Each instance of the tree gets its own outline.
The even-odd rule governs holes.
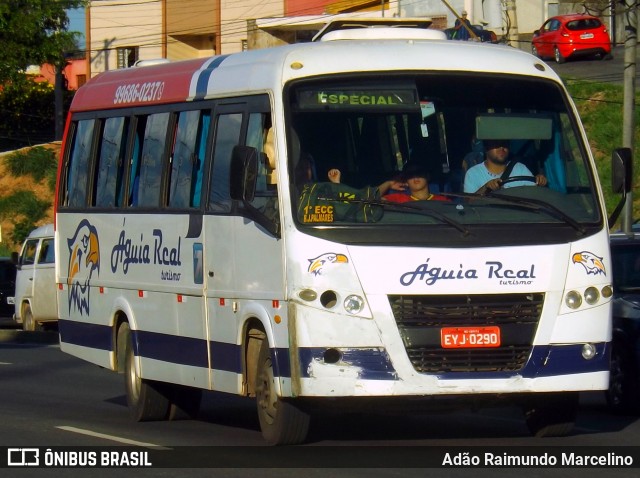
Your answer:
[[[76,33],[67,31],[69,20],[67,14],[67,9],[83,7],[87,0],[1,0],[0,6],[0,86],[9,82],[19,82],[24,79],[24,72],[28,66],[49,63],[59,66],[64,66],[64,54],[75,49],[76,45]]]

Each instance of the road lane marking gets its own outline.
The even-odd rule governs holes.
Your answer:
[[[172,448],[161,446],[156,444],[137,441],[128,439],[121,437],[115,436],[69,426],[57,426],[56,428],[66,431],[95,437],[117,442],[130,445],[143,447],[155,449],[160,450],[171,450]]]

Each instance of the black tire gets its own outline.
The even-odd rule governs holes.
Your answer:
[[[258,416],[263,437],[270,445],[287,445],[303,443],[306,438],[309,430],[310,416],[289,402],[281,400],[276,393],[273,366],[268,341],[266,337],[262,342],[258,359],[255,390]]]
[[[538,58],[542,59],[538,52],[537,48],[533,45],[532,44],[531,50],[532,54]]]
[[[565,63],[566,60],[562,55],[557,46],[555,46],[554,49],[554,58],[556,62],[556,63],[560,64]]]
[[[616,414],[623,415],[640,415],[640,387],[639,378],[631,355],[627,350],[626,345],[622,342],[614,342],[612,349],[610,372],[609,388],[605,393],[607,403],[609,410]]]
[[[169,417],[170,407],[169,399],[162,393],[160,384],[144,379],[140,378],[136,370],[132,336],[128,324],[124,323],[121,327],[126,327],[120,336],[125,340],[124,344],[125,348],[125,385],[127,402],[131,416],[136,421],[151,421],[164,420]]]
[[[566,392],[555,394],[542,394],[538,397],[533,398],[530,402],[525,405],[524,410],[526,424],[531,434],[536,437],[561,437],[566,436],[570,433],[574,426],[577,414],[579,396],[577,392]]]
[[[167,390],[165,394],[169,400],[170,404],[168,419],[174,420],[196,419],[200,408],[202,397],[202,389],[179,385],[165,384]]]
[[[38,323],[35,320],[29,304],[25,304],[22,315],[22,322],[23,330],[32,332],[34,331],[38,331],[42,330],[42,326]]]

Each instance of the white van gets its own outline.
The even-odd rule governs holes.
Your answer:
[[[39,330],[44,322],[54,322],[58,321],[55,275],[55,260],[54,231],[52,223],[37,228],[29,234],[22,247],[18,263],[18,269],[16,277],[15,304],[15,312],[14,319],[17,323],[21,323],[25,331]]]

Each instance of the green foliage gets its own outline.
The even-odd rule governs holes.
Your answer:
[[[54,117],[55,111],[54,89],[49,83],[37,83],[29,81],[21,83],[11,83],[0,91],[0,151],[7,151],[27,146],[53,141],[55,132]],[[65,92],[64,103],[63,107],[66,112],[75,92]]]
[[[0,242],[0,257],[11,257],[12,253],[17,252],[10,248],[9,247],[6,243],[2,242],[1,244]]]
[[[36,223],[45,217],[47,211],[51,205],[50,201],[38,199],[33,191],[18,191],[8,196],[0,197],[0,217],[6,218],[10,217],[14,223],[14,230],[10,238],[13,243],[20,244],[28,236],[29,232],[36,227]]]
[[[67,14],[68,9],[80,7],[87,4],[87,0],[1,0],[0,5],[0,71],[0,84],[20,81],[22,77],[21,72],[25,71],[29,65],[40,65],[45,63],[60,64],[64,57],[64,53],[75,49],[75,33],[67,32],[69,21]]]
[[[25,82],[27,83],[13,83],[6,86],[0,93],[0,144],[0,150],[9,150],[53,140],[54,124],[54,92],[52,87],[46,83]]]
[[[623,86],[565,78],[564,81],[576,104],[585,128],[596,163],[599,177],[603,188],[608,214],[613,211],[620,200],[621,196],[612,192],[611,187],[611,154],[614,149],[623,146],[623,115],[624,93]],[[640,158],[640,131],[637,127],[640,123],[640,115],[636,107],[636,130],[634,158]],[[635,199],[633,210],[633,218],[640,218],[640,201]],[[635,103],[640,105],[640,95],[636,95]],[[639,183],[634,180],[634,190]],[[634,172],[638,169],[634,163]]]
[[[33,191],[28,190],[24,191],[17,191],[8,196],[0,197],[0,217],[9,218],[14,225],[14,230],[9,239],[16,245],[21,244],[38,222],[45,217],[47,211],[51,206],[51,201],[37,198]],[[55,189],[55,179],[57,171],[56,155],[53,150],[42,147],[37,147],[24,151],[19,151],[7,156],[5,160],[5,167],[10,174],[15,177],[26,176],[31,176],[35,182],[46,181],[52,193]]]
[[[55,179],[57,171],[57,164],[55,151],[39,146],[23,151],[18,151],[7,156],[5,160],[5,164],[8,170],[12,175],[17,177],[30,175],[37,183],[46,179],[52,192],[55,190]],[[53,185],[50,183],[53,177]]]

